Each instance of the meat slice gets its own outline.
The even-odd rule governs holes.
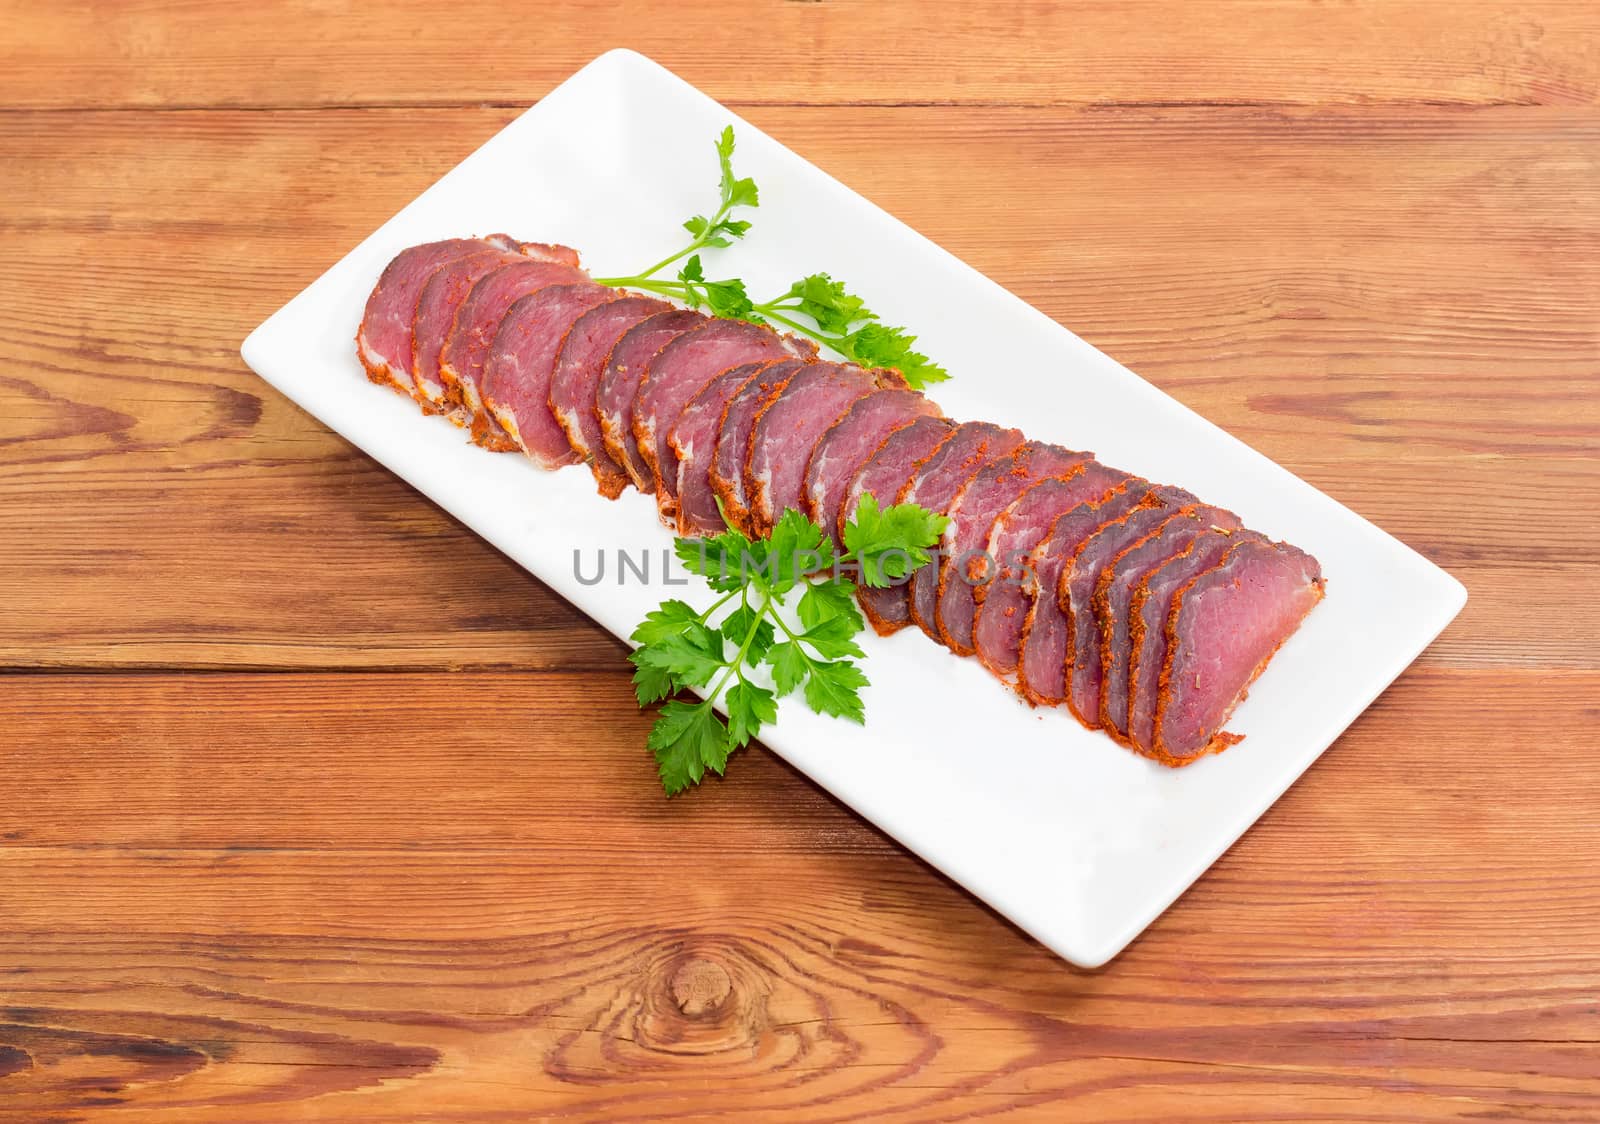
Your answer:
[[[891,506],[910,482],[917,469],[957,428],[954,422],[939,416],[924,416],[891,433],[851,478],[840,506],[834,530],[839,541],[843,542],[845,529],[864,495],[872,494],[881,508]],[[857,596],[866,617],[878,634],[889,635],[910,623],[907,595],[909,575],[886,587],[858,587]]]
[[[1163,486],[1150,489],[1146,504],[1114,522],[1101,527],[1086,538],[1062,574],[1057,589],[1058,602],[1066,617],[1068,632],[1067,675],[1067,704],[1079,721],[1089,728],[1099,728],[1102,679],[1099,631],[1091,602],[1101,574],[1117,555],[1174,516],[1178,507],[1196,502],[1193,495],[1181,489]]]
[[[961,424],[945,443],[917,469],[916,475],[900,495],[898,502],[914,502],[932,512],[946,514],[965,486],[986,463],[1004,457],[1019,447],[1026,440],[1020,430],[1007,429],[986,421]],[[914,572],[908,590],[908,612],[910,619],[931,636],[938,637],[934,617],[938,596],[938,575],[941,559],[936,560]]]
[[[415,397],[415,385],[411,369],[413,321],[421,292],[432,275],[450,262],[484,253],[499,254],[515,249],[516,242],[503,234],[487,238],[449,239],[406,248],[393,258],[385,268],[369,296],[356,338],[358,356],[370,380]]]
[[[986,549],[998,568],[994,580],[977,590],[979,604],[974,625],[973,644],[982,663],[1003,680],[1009,680],[1017,667],[1024,625],[1037,591],[1029,559],[1060,516],[1083,504],[1096,502],[1131,479],[1130,475],[1092,460],[1084,464],[1083,471],[1069,477],[1048,480],[1028,490],[1001,513],[991,529]]]
[[[1166,625],[1168,649],[1160,680],[1151,755],[1168,764],[1185,765],[1202,755],[1220,751],[1240,740],[1239,736],[1223,732],[1221,728],[1271,658],[1323,596],[1324,582],[1317,560],[1295,547],[1248,539],[1233,546],[1220,564],[1192,579],[1175,595]]]
[[[830,539],[834,539],[841,505],[854,475],[890,434],[921,417],[939,417],[942,412],[937,405],[916,391],[894,388],[871,393],[855,401],[835,423],[825,431],[812,450],[802,486],[802,501],[806,512]]]
[[[687,403],[721,372],[745,363],[814,355],[814,347],[801,347],[797,341],[788,341],[766,326],[738,320],[716,319],[685,332],[666,344],[649,362],[634,401],[632,427],[641,454],[652,474],[660,519],[671,528],[677,525],[677,461],[669,442],[670,432]]]
[[[513,304],[547,286],[587,281],[582,272],[563,262],[530,260],[502,266],[479,278],[458,307],[440,353],[439,373],[450,406],[463,408],[469,416],[473,442],[497,451],[516,448],[516,444],[490,413],[482,400],[481,375],[502,319]]]
[[[616,499],[629,482],[628,474],[607,454],[596,408],[598,386],[608,355],[625,331],[648,317],[672,309],[668,303],[652,298],[629,295],[594,307],[577,319],[563,342],[551,376],[550,405],[574,452],[591,467],[599,491],[608,499]]]
[[[1156,568],[1179,552],[1187,549],[1199,535],[1210,529],[1235,530],[1241,525],[1237,516],[1227,510],[1206,505],[1189,505],[1113,558],[1100,575],[1091,602],[1100,636],[1101,681],[1100,723],[1117,740],[1127,744],[1131,631],[1130,608],[1133,593]]]
[[[720,514],[710,480],[711,462],[715,453],[720,423],[729,402],[744,386],[756,379],[764,368],[780,361],[765,360],[739,365],[719,374],[694,397],[679,415],[668,438],[678,465],[677,494],[678,498],[677,531],[682,536],[708,536],[720,533],[727,526]]]
[[[1059,705],[1066,700],[1067,687],[1066,666],[1071,648],[1068,622],[1057,595],[1061,578],[1084,541],[1099,528],[1120,519],[1132,511],[1150,502],[1148,481],[1136,477],[1115,488],[1099,501],[1085,502],[1056,519],[1047,535],[1031,554],[1028,563],[1036,593],[1025,619],[1018,656],[1018,688],[1033,705]]]
[[[650,360],[673,338],[706,322],[706,317],[694,311],[675,308],[643,319],[621,335],[607,357],[596,392],[596,415],[600,425],[606,451],[612,461],[622,467],[637,488],[648,494],[654,490],[654,480],[639,450],[632,428],[634,399]]]
[[[1193,578],[1217,565],[1233,546],[1249,537],[1267,541],[1254,531],[1205,531],[1183,551],[1165,561],[1136,587],[1130,607],[1129,717],[1127,731],[1130,742],[1142,752],[1149,752],[1153,744],[1154,719],[1161,673],[1167,649],[1166,622],[1175,594]]]
[[[877,390],[906,385],[896,371],[866,369],[850,364],[818,362],[796,372],[785,387],[761,409],[752,430],[745,466],[745,484],[753,533],[758,537],[767,535],[786,509],[802,510],[802,487],[810,454],[824,432],[846,412],[855,401]]]
[[[574,322],[590,309],[619,298],[616,290],[593,282],[548,286],[515,302],[503,318],[481,375],[481,389],[486,407],[506,433],[541,467],[549,470],[575,463],[579,459],[550,407],[550,386],[557,355]]]
[[[760,376],[740,389],[729,401],[720,420],[716,446],[709,473],[710,484],[730,525],[748,535],[753,531],[744,471],[752,432],[760,412],[783,391],[792,376],[804,366],[800,360],[784,360],[763,369]]]
[[[472,415],[462,407],[451,403],[448,391],[439,373],[441,353],[458,309],[478,280],[496,269],[527,260],[520,250],[489,249],[453,260],[434,272],[423,287],[415,308],[411,331],[410,360],[416,395],[426,412],[445,415],[458,425],[469,426]]]
[[[985,465],[968,482],[949,509],[950,521],[942,538],[934,622],[938,639],[958,654],[970,655],[974,653],[973,634],[977,604],[976,587],[994,579],[997,562],[984,553],[994,524],[1004,510],[1034,486],[1050,478],[1065,478],[1082,472],[1091,458],[1090,454],[1030,440],[1008,455]]]

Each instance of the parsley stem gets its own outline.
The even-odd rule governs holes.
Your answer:
[[[853,358],[841,346],[845,341],[845,337],[829,335],[817,328],[810,327],[774,310],[777,301],[770,304],[758,304],[753,307],[756,314],[770,323],[774,322],[818,342],[846,358]]]
[[[734,658],[727,666],[722,675],[707,695],[702,705],[711,705],[727,683],[729,676],[737,673],[743,681],[742,670],[748,651],[758,632],[761,623],[766,617],[771,606],[771,598],[769,594],[763,601],[760,611],[756,613],[749,630]],[[743,602],[748,608],[748,599]]]
[[[700,623],[703,623],[723,605],[740,591],[736,590],[728,592],[702,613],[697,618]]]
[[[725,196],[721,206],[706,225],[705,230],[691,241],[688,246],[648,267],[633,278],[627,279],[633,281],[637,287],[644,287],[641,283],[662,269],[696,252],[709,244],[709,240],[732,209],[733,203]],[[615,286],[624,279],[610,278],[599,279],[598,283]]]
[[[772,613],[772,618],[793,644],[795,649],[807,666],[808,671],[815,666],[815,662],[805,651],[803,644],[803,638],[792,631],[779,613]]]
[[[650,280],[648,274],[641,274],[636,276],[599,278],[595,279],[596,283],[613,287],[628,287],[682,298],[686,291],[686,286],[682,281]]]
[[[643,270],[639,275],[639,279],[647,279],[667,266],[687,256],[699,248],[702,244],[698,238],[689,246]]]

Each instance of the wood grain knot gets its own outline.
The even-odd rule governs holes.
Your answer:
[[[652,1050],[701,1056],[747,1050],[766,1027],[765,999],[769,989],[766,974],[737,943],[718,936],[704,936],[657,950],[646,962],[639,1015],[634,1031],[638,1044]]]
[[[716,1011],[728,998],[732,991],[732,980],[727,970],[713,961],[696,956],[685,960],[677,969],[671,980],[671,991],[680,1011],[689,1018],[700,1018]]]
[[[32,1057],[27,1051],[17,1047],[5,1045],[0,1045],[0,1078],[31,1068],[33,1064]]]

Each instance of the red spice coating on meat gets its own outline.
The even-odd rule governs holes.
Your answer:
[[[1221,729],[1272,657],[1324,595],[1324,583],[1317,560],[1295,547],[1250,539],[1235,544],[1218,565],[1192,579],[1175,596],[1166,622],[1167,652],[1159,683],[1151,756],[1169,765],[1182,765],[1236,743],[1241,738]]]
[[[439,372],[450,406],[463,408],[469,415],[473,442],[495,450],[515,448],[516,443],[489,412],[482,398],[481,374],[503,319],[514,303],[548,286],[587,281],[582,272],[564,263],[532,260],[501,266],[479,279],[459,306],[441,352]]]
[[[920,417],[941,415],[939,408],[918,392],[900,387],[870,393],[855,401],[837,421],[823,433],[811,451],[802,486],[802,498],[805,513],[833,540],[840,508],[854,475],[891,434]]]
[[[854,515],[863,495],[872,494],[881,508],[893,505],[912,479],[918,468],[956,430],[956,424],[945,417],[920,417],[890,434],[850,480],[835,523],[835,533],[842,543],[846,524]],[[889,635],[910,624],[907,590],[910,578],[904,578],[887,587],[859,587],[856,595],[865,616],[878,634]]]
[[[711,463],[715,454],[720,423],[729,402],[742,389],[778,360],[766,360],[737,366],[718,375],[697,394],[681,412],[669,436],[669,442],[677,459],[677,531],[679,535],[704,537],[720,533],[726,528],[710,478]]]
[[[1102,571],[1120,552],[1160,526],[1181,506],[1195,502],[1195,496],[1181,489],[1160,486],[1150,491],[1148,506],[1130,512],[1121,519],[1097,530],[1085,540],[1063,573],[1057,587],[1057,600],[1068,622],[1067,705],[1080,722],[1092,729],[1100,727],[1101,664],[1099,648],[1100,635],[1093,611],[1092,598]]]
[[[1135,592],[1129,609],[1131,660],[1129,668],[1129,718],[1127,734],[1131,743],[1143,753],[1152,746],[1154,720],[1161,672],[1166,655],[1166,622],[1175,594],[1197,575],[1216,566],[1233,546],[1247,538],[1266,539],[1253,531],[1207,531],[1145,578]]]
[[[973,632],[977,607],[977,586],[993,580],[998,561],[983,553],[996,520],[1009,505],[1039,483],[1052,478],[1067,478],[1082,472],[1091,455],[1040,442],[1026,442],[1007,457],[984,466],[971,478],[949,510],[950,520],[941,542],[935,621],[940,641],[960,655],[974,654]]]
[[[733,320],[712,320],[674,338],[650,359],[634,400],[632,425],[635,441],[651,473],[660,517],[667,526],[677,526],[677,461],[669,441],[671,429],[689,400],[723,371],[747,363],[814,354],[814,347],[802,348],[763,325]]]
[[[784,388],[760,409],[751,433],[745,467],[745,485],[751,525],[756,536],[766,536],[786,509],[803,511],[802,488],[810,455],[823,433],[845,413],[855,401],[879,389],[905,385],[896,372],[866,369],[845,363],[815,363],[795,373]]]
[[[1056,592],[1060,581],[1084,541],[1098,529],[1120,519],[1133,510],[1152,502],[1148,481],[1135,476],[1098,501],[1086,502],[1059,517],[1029,558],[1036,593],[1025,619],[1018,657],[1018,688],[1033,705],[1061,705],[1066,697],[1066,666],[1071,652],[1070,629]]]
[[[1047,480],[1028,490],[1001,513],[991,529],[986,549],[998,566],[995,581],[977,589],[979,606],[974,626],[973,643],[980,660],[997,676],[1008,681],[1017,668],[1024,626],[1038,590],[1029,559],[1060,517],[1082,504],[1097,502],[1130,480],[1129,474],[1090,460],[1081,472],[1067,478]]]
[[[1173,556],[1187,549],[1199,535],[1210,529],[1235,530],[1241,523],[1234,513],[1207,505],[1188,505],[1136,543],[1124,549],[1102,570],[1091,601],[1100,635],[1101,682],[1100,717],[1102,727],[1119,741],[1127,741],[1132,652],[1130,611],[1133,596],[1146,577]]]
[[[572,324],[591,308],[618,299],[616,290],[591,282],[548,286],[515,302],[502,320],[481,375],[481,390],[487,409],[506,432],[542,468],[555,469],[579,460],[550,407],[550,386],[557,355]]]
[[[614,500],[630,482],[627,474],[607,453],[596,407],[600,379],[612,348],[626,331],[650,316],[670,310],[671,306],[657,299],[630,295],[593,307],[576,320],[562,344],[551,378],[550,406],[575,453],[589,465],[601,495]]]
[[[985,464],[1009,455],[1026,440],[1020,430],[1006,428],[987,422],[964,422],[918,469],[916,475],[903,490],[897,502],[914,502],[932,512],[946,514],[965,486]],[[937,637],[934,615],[938,594],[938,565],[930,564],[919,569],[912,576],[908,591],[908,611],[911,620],[930,636]]]
[[[709,480],[723,512],[731,526],[748,535],[753,529],[745,478],[751,435],[761,411],[785,389],[791,377],[807,364],[799,360],[785,360],[765,368],[758,378],[742,387],[729,401],[719,421],[717,441],[709,472]]]
[[[609,353],[596,392],[596,411],[608,457],[624,469],[636,487],[647,493],[654,492],[654,479],[638,447],[632,427],[635,395],[651,359],[674,338],[707,322],[707,317],[689,310],[673,309],[641,320],[623,334]]]
[[[406,248],[388,263],[369,295],[356,337],[358,357],[370,381],[416,397],[411,365],[413,323],[420,295],[432,275],[452,262],[482,254],[499,255],[516,246],[514,240],[498,234],[488,239],[450,239]]]

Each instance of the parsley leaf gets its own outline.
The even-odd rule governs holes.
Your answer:
[[[690,703],[674,700],[663,706],[647,741],[657,761],[662,785],[670,796],[693,784],[698,784],[707,768],[719,774],[723,773],[729,751],[728,730],[708,703]]]
[[[780,697],[788,694],[801,684],[810,669],[811,662],[796,641],[784,641],[773,646],[767,653],[766,660],[771,667],[774,684]]]
[[[717,149],[721,172],[720,189],[725,211],[735,206],[757,207],[759,203],[759,192],[752,178],[737,178],[732,171],[731,160],[735,147],[734,131],[731,124],[725,127],[717,142]]]
[[[825,659],[834,659],[848,656],[863,657],[865,653],[857,646],[852,638],[859,630],[858,623],[844,616],[830,616],[806,630],[800,639]]]
[[[874,495],[868,493],[863,495],[851,520],[844,529],[845,544],[852,557],[859,563],[863,583],[872,587],[887,586],[928,562],[930,557],[926,548],[937,542],[948,524],[948,518],[912,504],[899,504],[881,510]]]
[[[751,634],[751,638],[745,662],[752,667],[759,665],[771,647],[775,638],[775,629],[771,620],[762,617],[747,605],[742,605],[724,618],[721,629],[725,636],[739,640]]]
[[[859,696],[859,689],[868,685],[868,681],[857,665],[847,660],[841,660],[813,664],[805,686],[805,698],[809,707],[818,713],[844,718],[859,724],[864,724],[865,715],[864,706]]]
[[[796,299],[793,307],[813,319],[822,331],[841,337],[850,333],[851,326],[859,321],[876,319],[876,315],[865,309],[863,299],[849,293],[842,282],[836,282],[826,273],[816,273],[794,282],[786,296]]]
[[[815,523],[791,507],[782,514],[767,540],[770,558],[772,562],[771,589],[781,597],[801,582],[805,575],[832,566],[834,562],[834,552],[832,546]]]
[[[950,376],[947,370],[912,348],[918,338],[902,328],[878,324],[867,324],[850,336],[848,356],[864,366],[893,368],[899,371],[912,389],[922,389],[929,385],[947,380]]]
[[[882,324],[877,315],[866,307],[864,301],[826,273],[815,273],[795,282],[782,297],[755,306],[755,312],[812,337],[845,357],[867,367],[896,368],[914,390],[949,378],[948,371],[912,348],[917,338],[902,328]],[[784,315],[790,312],[800,313],[816,323],[816,332]]]
[[[680,685],[668,670],[639,661],[637,651],[628,657],[636,664],[633,680],[637,699],[641,707],[668,697],[679,689]]]
[[[675,554],[686,569],[705,578],[714,590],[721,592],[737,591],[744,585],[746,572],[752,568],[759,568],[765,560],[766,548],[764,543],[758,545],[736,531],[730,531],[710,539],[678,539],[675,544]]]
[[[704,686],[725,666],[721,633],[697,623],[693,628],[681,634],[670,636],[640,648],[630,657],[637,667],[665,673],[680,685]]]
[[[631,638],[638,644],[646,645],[658,642],[672,636],[682,635],[692,625],[700,622],[700,616],[692,606],[681,600],[672,599],[664,602],[656,609],[647,614],[645,619],[634,631]]]
[[[729,719],[729,741],[733,747],[743,747],[758,734],[764,724],[776,721],[777,715],[776,696],[773,692],[747,682],[741,682],[727,690],[726,703]]]
[[[827,619],[836,617],[845,618],[852,626],[851,635],[859,631],[865,623],[855,605],[853,584],[843,577],[829,581],[810,583],[798,603],[797,613],[802,624],[809,630]]]

